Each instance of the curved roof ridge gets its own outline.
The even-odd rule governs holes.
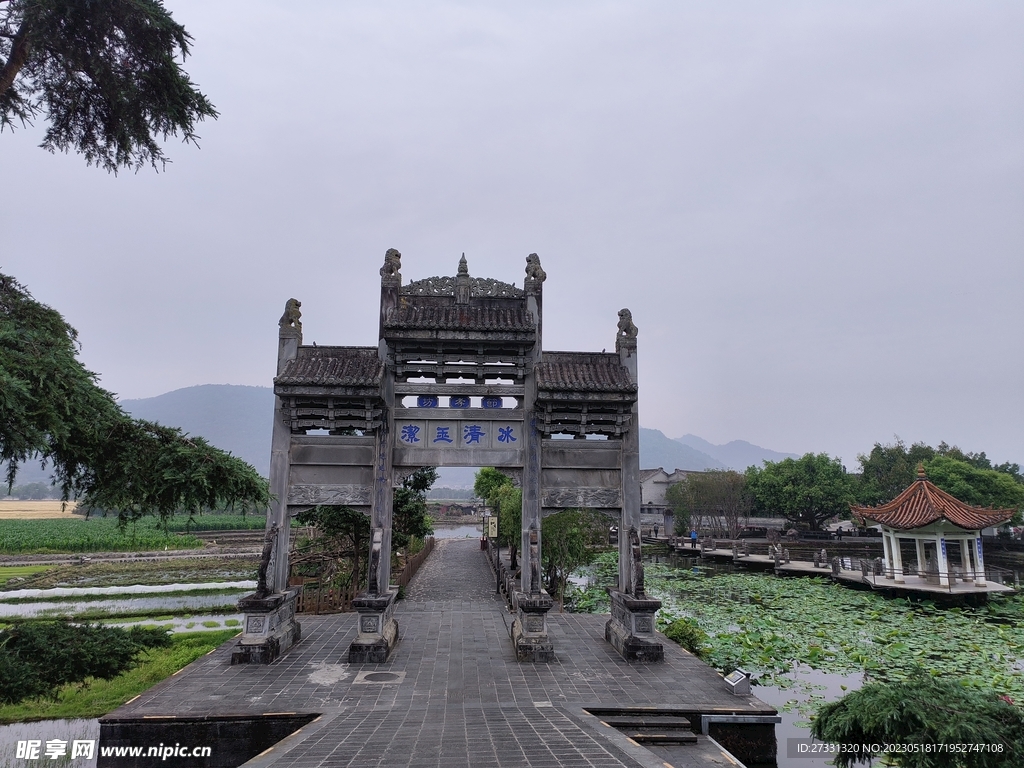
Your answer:
[[[963,502],[935,485],[919,471],[918,478],[890,502],[873,507],[850,506],[854,516],[862,520],[870,520],[895,529],[904,530],[920,528],[943,519],[960,528],[967,530],[976,530],[1001,524],[1012,517],[1015,510],[974,507]]]

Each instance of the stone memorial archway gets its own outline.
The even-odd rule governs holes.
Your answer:
[[[295,593],[287,588],[289,518],[313,505],[338,504],[366,511],[372,522],[369,587],[353,604],[359,612],[358,634],[349,651],[349,661],[385,661],[395,644],[398,630],[393,614],[397,589],[390,586],[392,495],[401,478],[419,466],[493,466],[520,476],[523,492],[522,571],[513,636],[520,657],[550,658],[553,650],[547,631],[547,613],[553,602],[539,584],[542,515],[568,508],[592,508],[613,514],[619,521],[620,569],[605,637],[628,659],[659,660],[663,652],[654,635],[654,613],[661,604],[644,596],[638,536],[640,525],[639,428],[637,417],[637,329],[628,310],[620,310],[613,353],[549,352],[542,350],[542,288],[546,277],[536,253],[527,257],[523,288],[492,279],[471,277],[464,255],[454,277],[434,277],[402,284],[400,252],[390,249],[381,268],[381,298],[377,346],[303,346],[300,302],[291,298],[281,319],[270,481],[274,500],[268,515],[267,544],[258,592],[240,601],[246,624],[232,663],[270,663],[301,637],[294,610]]]

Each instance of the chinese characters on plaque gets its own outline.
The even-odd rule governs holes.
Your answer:
[[[450,421],[420,420],[412,421],[403,419],[396,422],[397,441],[399,445],[421,448],[441,447],[446,448],[521,448],[523,423],[479,420]]]

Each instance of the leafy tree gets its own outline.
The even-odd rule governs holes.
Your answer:
[[[146,649],[169,646],[171,640],[165,630],[134,627],[129,630],[100,626],[79,626],[64,622],[30,622],[14,625],[0,632],[0,703],[9,704],[41,696],[55,698],[63,685],[84,683],[88,678],[110,679],[136,666],[140,656]]]
[[[40,500],[53,498],[54,494],[54,488],[46,483],[38,482],[20,485],[9,488],[0,488],[0,494],[5,494],[8,496],[12,496],[20,500]]]
[[[955,680],[933,677],[920,670],[902,683],[871,683],[821,708],[811,727],[812,736],[823,741],[840,744],[871,744],[918,745],[931,750],[896,752],[888,755],[888,759],[902,768],[998,768],[1024,765],[1024,711],[993,694],[967,687]],[[936,752],[935,745],[1002,744],[1002,752]],[[834,754],[835,765],[841,768],[848,768],[859,763],[869,763],[875,755],[851,751]]]
[[[334,505],[322,505],[300,512],[297,517],[299,524],[314,526],[321,532],[320,538],[291,558],[292,565],[300,569],[315,567],[315,573],[322,578],[330,579],[340,572],[346,573],[356,589],[360,586],[363,560],[368,555],[371,532],[370,522],[367,515],[350,507]]]
[[[438,475],[436,468],[426,467],[418,469],[403,481],[402,487],[395,489],[393,503],[392,532],[393,551],[408,546],[410,537],[422,539],[433,533],[432,521],[427,512],[426,493],[437,479]]]
[[[474,494],[479,498],[484,500],[490,506],[490,500],[495,490],[501,486],[512,485],[511,479],[496,469],[491,467],[484,467],[476,472],[474,480]]]
[[[809,453],[798,459],[787,458],[779,462],[765,462],[763,468],[751,467],[746,470],[747,485],[757,511],[771,515],[780,515],[796,525],[802,525],[812,530],[819,529],[823,522],[848,510],[848,504],[854,500],[852,483],[838,459],[834,459],[825,454]]]
[[[205,440],[150,422],[132,419],[119,408],[112,394],[96,385],[96,377],[77,360],[77,332],[54,310],[38,302],[14,279],[0,274],[0,463],[7,462],[7,486],[13,487],[19,465],[34,459],[50,463],[64,499],[79,497],[85,507],[116,510],[122,524],[155,513],[163,520],[181,509],[191,513],[238,503],[265,506],[269,501],[268,483],[247,463],[209,445]]]
[[[517,560],[521,539],[521,519],[522,491],[514,487],[511,479],[493,467],[484,467],[477,471],[474,481],[474,493],[486,503],[498,516],[498,545],[509,547],[510,557],[510,565],[513,571],[518,567]]]
[[[956,461],[983,472],[996,472],[1024,487],[1024,480],[1018,464],[1006,462],[999,465],[993,465],[985,453],[964,452],[958,447],[943,442],[936,448],[920,443],[915,443],[908,448],[898,437],[892,445],[875,444],[870,454],[858,456],[862,470],[860,487],[856,490],[858,499],[862,504],[875,505],[888,502],[893,499],[916,479],[916,468],[920,463],[929,466],[933,460],[939,457]],[[956,492],[945,486],[929,472],[929,477],[937,486],[959,498]]]
[[[939,455],[925,463],[926,475],[936,486],[964,502],[973,506],[1019,510],[1024,509],[1024,485],[1015,482],[1010,474],[990,469],[983,469],[953,458],[948,455]]]
[[[858,502],[872,506],[890,501],[909,486],[916,477],[916,468],[919,464],[929,460],[935,456],[935,449],[923,443],[915,443],[908,448],[898,437],[893,445],[882,445],[876,442],[869,455],[861,454],[857,456],[861,466],[861,478],[857,493]]]
[[[510,482],[495,490],[492,507],[498,514],[499,538],[499,544],[508,547],[510,554],[510,566],[513,572],[518,568],[517,558],[521,544],[522,530],[522,489],[514,487]]]
[[[207,117],[217,118],[216,109],[195,86],[179,64],[189,53],[192,37],[175,21],[159,0],[2,0],[0,7],[0,129],[30,122],[42,113],[48,123],[42,147],[50,151],[74,149],[85,156],[86,161],[111,171],[167,163],[159,141],[180,133],[186,142],[197,143],[196,123]]]
[[[542,558],[548,582],[548,591],[559,599],[564,608],[564,592],[570,576],[576,569],[593,561],[598,547],[603,543],[606,535],[606,526],[600,514],[589,510],[569,509],[545,517],[542,522]]]
[[[701,530],[709,530],[712,534],[735,538],[748,519],[752,505],[746,486],[746,475],[730,470],[707,470],[703,472],[689,474],[683,481],[672,485],[666,493],[666,498],[674,508],[677,535],[685,535],[692,525]]]
[[[674,531],[677,536],[687,536],[691,528],[691,507],[686,486],[681,482],[670,485],[666,492],[666,500],[673,511]]]

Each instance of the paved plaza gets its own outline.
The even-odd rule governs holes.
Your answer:
[[[229,665],[230,642],[104,719],[113,720],[160,716],[235,717],[273,713],[318,713],[320,717],[246,764],[263,768],[311,768],[315,766],[464,767],[665,766],[732,765],[729,757],[709,738],[670,750],[643,748],[584,710],[589,707],[658,707],[690,711],[766,715],[775,711],[753,697],[732,696],[720,675],[668,640],[663,664],[627,664],[604,639],[605,616],[551,612],[548,625],[557,656],[555,663],[517,663],[509,634],[511,619],[503,599],[495,595],[494,577],[476,540],[441,540],[411,584],[397,611],[401,637],[387,664],[347,664],[348,648],[356,633],[356,614],[301,617],[303,640],[273,665]]]

